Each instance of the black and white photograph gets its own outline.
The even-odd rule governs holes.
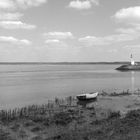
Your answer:
[[[0,140],[140,140],[140,0],[0,0]]]

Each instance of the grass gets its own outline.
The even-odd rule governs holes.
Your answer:
[[[9,133],[4,131],[5,130],[0,129],[0,140],[15,140],[13,139],[9,136]]]
[[[74,118],[75,118],[71,113],[67,112],[60,112],[55,114],[54,113],[53,119],[55,124],[58,125],[66,125],[70,123],[70,121],[71,123]]]
[[[121,117],[120,111],[111,111],[110,113],[109,111],[108,119],[118,118]]]
[[[110,96],[125,96],[133,94],[128,90],[124,91],[123,91],[119,93],[115,92],[111,93]]]
[[[100,119],[97,117],[97,113],[94,107],[88,108],[83,108],[76,104],[76,100],[72,97],[64,99],[59,99],[57,97],[54,101],[50,101],[46,104],[42,105],[33,105],[17,109],[11,110],[0,110],[0,140],[58,140],[103,140],[101,139],[108,140],[134,140],[139,139],[140,135],[140,110],[133,110],[129,111],[126,115],[122,117],[121,113],[118,111],[114,111],[108,110],[106,117]]]
[[[132,92],[128,89],[126,90],[125,90],[118,92],[114,92],[116,91],[109,93],[105,91],[103,91],[99,94],[102,96],[110,96],[114,97],[117,96],[115,97],[120,96],[125,96],[132,95]],[[135,89],[137,90],[133,91],[133,95],[140,95],[140,89]]]
[[[72,101],[73,103],[75,99],[73,97],[69,97],[65,99],[66,100],[56,98],[54,101],[51,101],[46,104],[40,105],[33,105],[21,108],[16,108],[12,110],[0,110],[0,121],[5,122],[11,122],[15,120],[22,119],[30,119],[34,121],[34,122],[47,121],[45,120],[49,117],[52,117],[53,113],[59,111],[57,112],[62,111],[72,106]]]
[[[124,90],[120,92],[114,92],[108,93],[104,91],[103,91],[99,94],[102,96],[127,96],[132,94],[130,90],[128,89],[129,90]],[[138,91],[140,94],[140,90],[136,90],[134,94],[138,94]]]

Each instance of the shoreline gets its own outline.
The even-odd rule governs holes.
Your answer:
[[[127,135],[125,136],[131,135],[131,131],[126,135],[126,132],[115,132],[119,130],[116,129],[116,123],[121,125],[120,129],[123,129],[118,131],[124,131],[129,129],[124,127],[137,120],[138,125],[140,128],[140,119],[137,117],[140,117],[140,98],[139,93],[135,94],[131,94],[131,93],[127,91],[120,93],[113,93],[109,95],[105,93],[100,94],[97,101],[91,102],[87,102],[86,104],[82,104],[78,103],[76,99],[72,97],[68,97],[64,99],[55,98],[55,100],[51,101],[46,104],[40,105],[34,105],[28,106],[21,108],[16,108],[12,110],[0,110],[0,122],[1,128],[0,140],[22,140],[26,139],[31,140],[63,140],[67,139],[70,140],[76,139],[85,140],[85,136],[89,140],[95,139],[95,135],[98,140],[104,137],[108,140],[107,136],[110,135],[114,137],[112,138],[117,140],[123,138],[120,136]],[[126,121],[126,125],[122,126],[122,121]],[[110,129],[114,126],[113,130]]]
[[[102,64],[113,65],[117,64],[116,65],[126,64],[130,64],[130,62],[128,61],[116,61],[112,62],[0,62],[0,65],[99,65]],[[139,64],[140,64],[140,62],[135,62]]]

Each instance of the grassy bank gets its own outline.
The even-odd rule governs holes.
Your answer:
[[[0,110],[0,140],[104,140],[137,140],[140,136],[140,109],[134,110],[129,110],[126,114],[122,114],[121,111],[112,110],[108,109],[104,109],[95,104],[99,101],[93,102],[92,106],[81,105],[79,102],[77,105],[77,100],[72,97],[69,97],[65,99],[55,99],[54,101],[50,101],[46,104],[42,105],[33,105],[21,108],[17,108],[12,110]],[[113,93],[109,96],[115,98],[121,94],[114,95],[115,93]],[[128,95],[126,93],[122,93],[123,96]],[[104,97],[105,95],[99,95]]]

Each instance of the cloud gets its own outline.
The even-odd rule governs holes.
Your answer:
[[[117,53],[119,51],[116,49],[111,49],[106,51],[109,53]]]
[[[36,7],[41,5],[47,2],[47,0],[0,0],[0,9],[5,10],[10,10],[8,11],[16,10],[20,8],[22,9],[26,9],[32,7]]]
[[[64,40],[52,39],[47,39],[46,41],[45,39],[45,43],[46,45],[44,46],[48,48],[46,49],[52,49],[50,50],[55,49],[53,50],[62,49],[68,49],[69,47],[69,46]]]
[[[135,50],[140,49],[140,45],[138,44],[134,44],[132,45],[127,45],[122,47],[125,49]]]
[[[93,46],[110,45],[116,43],[124,42],[129,41],[133,41],[140,38],[140,7],[129,7],[131,8],[122,9],[117,12],[116,12],[115,16],[113,16],[116,20],[120,22],[125,22],[123,23],[128,24],[126,28],[119,28],[115,30],[116,33],[114,34],[102,37],[91,36],[87,36],[82,38],[79,38],[79,42],[85,43],[85,45],[92,46]],[[139,24],[138,22],[139,20]]]
[[[15,5],[13,1],[14,0],[0,0],[0,9],[13,10],[15,9]]]
[[[61,39],[59,40],[66,39],[70,39],[74,38],[73,34],[70,32],[50,32],[48,33],[44,33],[44,37],[47,39],[53,39],[58,40]]]
[[[119,28],[115,30],[117,33],[126,34],[128,34],[132,36],[139,36],[140,34],[140,24],[131,24],[131,26],[126,28]]]
[[[77,9],[78,10],[82,10],[89,9],[93,6],[91,5],[99,5],[99,2],[96,0],[83,0],[85,1],[78,0],[74,0],[70,2],[68,7],[71,8]]]
[[[24,8],[36,7],[41,5],[47,2],[47,0],[14,0],[12,1],[16,1],[16,5],[18,5],[18,7],[22,8],[26,9]]]
[[[15,12],[17,13],[6,13],[2,12],[1,14],[0,12],[0,20],[17,20],[21,19],[22,16],[23,18],[23,14],[21,13]]]
[[[0,27],[7,29],[27,29],[32,30],[30,29],[34,29],[37,27],[35,25],[27,24],[20,21],[0,21]]]
[[[26,45],[31,45],[32,43],[32,42],[26,39],[23,39],[18,41],[20,42],[18,43]]]
[[[125,34],[121,33],[123,34],[116,34],[108,36],[102,37],[88,36],[81,38],[79,38],[79,41],[83,43],[85,43],[85,45],[92,46],[108,45],[115,43],[117,43],[127,41],[131,41],[139,38],[140,36],[140,34]]]
[[[24,39],[21,40],[11,36],[0,36],[0,42],[5,43],[9,43],[19,45],[29,45],[32,43],[28,40]]]
[[[129,27],[126,28],[119,28],[115,30],[117,33],[124,34],[123,36],[131,40],[136,39],[140,37],[140,6],[136,6],[134,7],[130,7],[121,9],[115,13],[115,15],[113,17],[117,22],[122,23],[123,23]]]
[[[60,43],[60,40],[54,39],[47,39],[49,40],[45,40],[46,45],[47,44],[54,43]]]
[[[46,3],[48,1],[46,0],[0,0],[0,27],[7,29],[35,29],[36,27],[37,26],[33,25],[21,22],[22,21],[19,21],[23,15],[22,13],[16,12],[17,11],[21,9],[26,9],[32,7],[37,7],[41,5]]]
[[[119,28],[115,30],[116,32],[126,34],[135,34],[137,32],[136,29],[132,28]]]
[[[135,6],[137,7],[132,7],[120,9],[121,10],[117,11],[113,17],[117,20],[115,21],[122,22],[123,22],[127,24],[138,23],[140,23],[140,6]]]
[[[88,45],[88,46],[97,45],[107,45],[110,43],[106,40],[104,39],[106,38],[101,37],[89,36],[85,36],[87,37],[79,38],[79,41],[84,43]]]

